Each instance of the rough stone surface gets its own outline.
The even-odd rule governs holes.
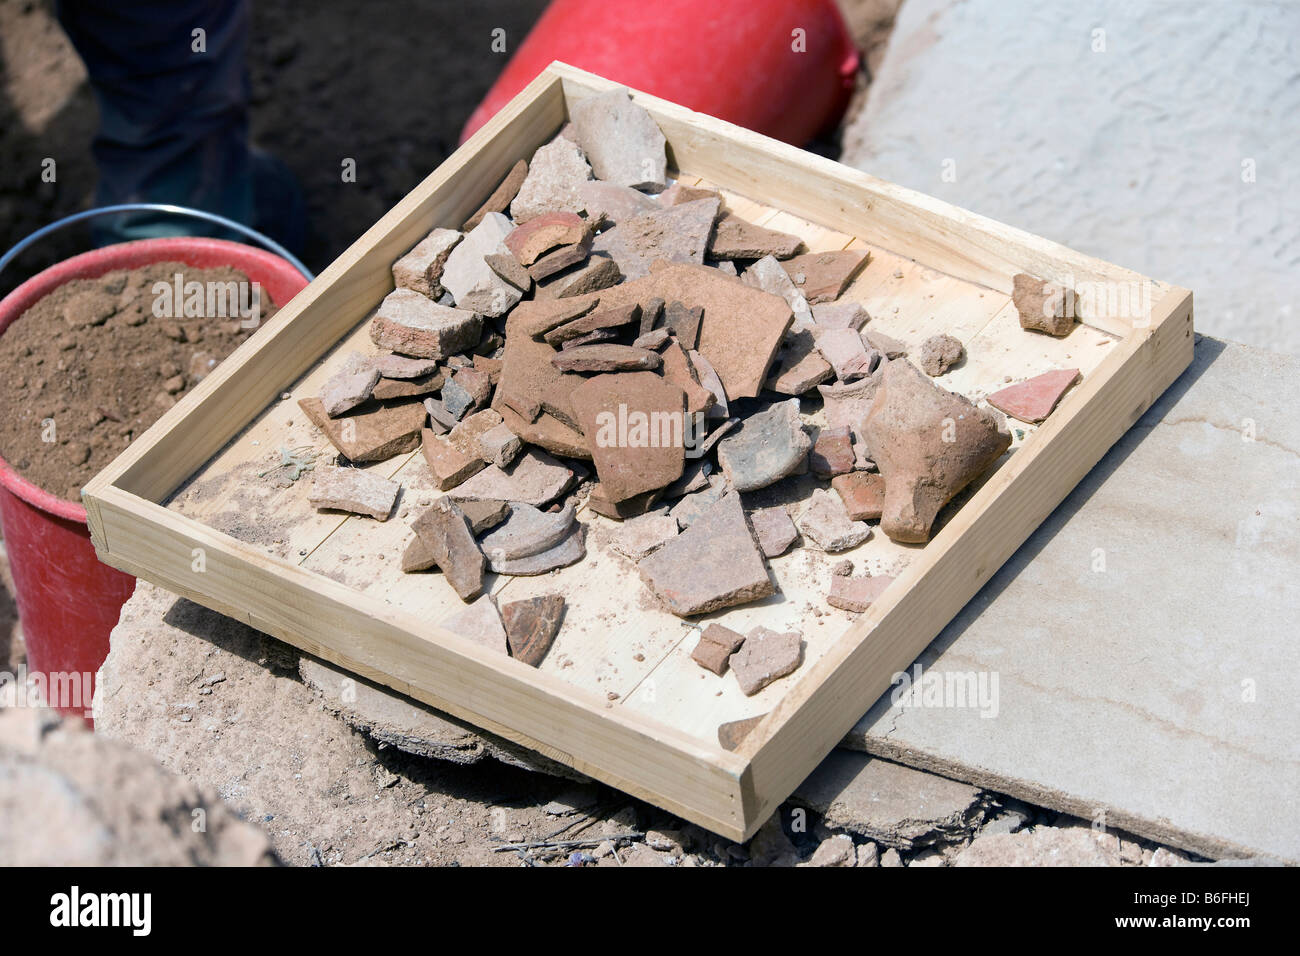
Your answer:
[[[821,430],[809,455],[808,464],[813,473],[823,478],[831,478],[851,472],[857,459],[853,448],[851,429],[845,425],[837,428],[826,428]]]
[[[730,659],[731,669],[743,693],[752,696],[773,682],[794,672],[802,662],[803,655],[802,638],[798,632],[777,632],[759,625],[749,631],[742,646]]]
[[[511,656],[533,667],[539,666],[552,645],[561,627],[565,609],[565,599],[559,594],[548,594],[508,603],[502,606],[501,612],[509,645]]]
[[[469,521],[454,502],[442,497],[412,522],[412,528],[431,551],[438,566],[462,600],[468,602],[479,596],[483,589],[485,559],[476,542]]]
[[[810,304],[831,302],[839,296],[865,263],[868,257],[867,250],[842,250],[811,253],[793,257],[782,263],[783,268],[795,285]]]
[[[1063,396],[1080,378],[1079,369],[1063,369],[1050,371],[998,391],[988,396],[989,404],[1008,415],[1028,423],[1037,423],[1046,419],[1055,408]]]
[[[420,432],[425,420],[425,408],[419,401],[380,407],[372,410],[348,413],[336,419],[327,415],[319,399],[313,397],[299,400],[299,405],[312,423],[322,430],[333,445],[352,462],[359,463],[385,460],[398,454],[412,451],[419,444]]]
[[[958,841],[973,831],[984,819],[987,802],[978,788],[860,753],[835,749],[795,791],[790,801],[823,815],[826,826],[855,833],[890,848],[909,851],[925,845]]]
[[[611,547],[617,552],[634,561],[638,561],[657,550],[670,539],[678,534],[679,527],[676,519],[665,513],[649,513],[625,520],[611,541]]]
[[[852,612],[864,612],[879,598],[894,580],[893,576],[883,575],[849,576],[833,575],[827,601],[831,606]]]
[[[578,190],[581,184],[592,179],[592,171],[581,149],[577,144],[563,136],[559,136],[534,153],[525,179],[510,205],[510,217],[517,223],[523,223],[537,216],[553,211],[582,212],[585,204]]]
[[[314,469],[308,499],[314,508],[339,510],[368,516],[385,522],[392,511],[401,488],[400,484],[375,473],[355,468],[321,467]]]
[[[721,260],[758,259],[770,255],[778,259],[788,259],[797,253],[804,245],[798,236],[767,229],[749,222],[729,212],[725,212],[718,218],[708,252],[712,258]]]
[[[799,415],[799,399],[792,398],[746,418],[739,431],[721,440],[717,446],[719,463],[731,486],[742,493],[764,488],[795,472],[805,461],[812,445]]]
[[[477,226],[488,213],[506,213],[528,174],[528,163],[524,160],[518,160],[506,176],[484,203],[462,226],[462,231],[468,232]]]
[[[818,488],[813,491],[809,504],[798,520],[797,525],[806,540],[827,553],[836,553],[853,548],[870,538],[872,530],[865,522],[850,520],[838,495],[824,488]]]
[[[674,614],[685,617],[704,613],[766,597],[774,592],[765,563],[746,518],[738,494],[727,494],[715,503],[680,535],[640,562],[638,568],[644,580]]]
[[[767,558],[777,557],[786,552],[798,537],[798,532],[786,509],[780,506],[760,509],[750,512],[749,517],[761,549]]]
[[[625,89],[615,89],[580,100],[570,106],[570,118],[574,137],[586,154],[596,178],[619,185],[655,192],[664,189],[666,182],[666,139],[648,112],[632,101]]]
[[[400,289],[410,289],[434,300],[440,298],[444,290],[440,282],[442,270],[448,255],[462,237],[459,231],[436,227],[412,249],[393,263],[392,270],[395,286]]]
[[[430,359],[413,358],[395,354],[382,354],[368,358],[369,363],[375,367],[383,378],[404,380],[424,378],[438,371],[437,361]]]
[[[480,453],[485,461],[503,468],[508,467],[521,453],[523,446],[521,439],[503,422],[487,430],[479,439]]]
[[[849,519],[855,521],[879,520],[883,512],[885,489],[884,479],[880,474],[858,471],[836,476],[831,480],[832,489],[839,495]]]
[[[612,226],[655,210],[658,205],[655,200],[639,190],[609,182],[594,180],[579,184],[577,194],[585,207],[588,217],[595,222],[603,221]]]
[[[325,412],[332,417],[336,417],[367,400],[371,395],[380,377],[379,369],[367,364],[359,353],[352,353],[341,368],[331,376],[321,388],[320,399]]]
[[[492,595],[484,594],[467,606],[442,621],[440,626],[491,651],[507,654],[508,650],[506,633],[498,610]]]
[[[838,834],[823,841],[814,852],[811,858],[800,866],[819,868],[836,867],[852,867],[857,865],[857,853],[852,838],[844,834]]]
[[[565,491],[573,481],[573,472],[547,453],[534,447],[525,450],[510,468],[488,467],[456,488],[456,497],[461,499],[482,500],[502,500],[525,503],[538,507],[546,505]]]
[[[650,274],[651,263],[658,261],[677,263],[702,264],[711,229],[719,208],[717,199],[705,199],[667,208],[661,208],[632,219],[628,219],[598,235],[592,245],[592,253],[610,256],[627,279],[639,278]]]
[[[834,370],[816,348],[813,334],[809,329],[787,334],[785,343],[770,372],[766,387],[781,394],[797,396],[834,377]]]
[[[869,375],[874,369],[879,360],[879,355],[865,346],[861,336],[850,328],[822,330],[815,340],[816,346],[821,355],[833,368],[838,379],[842,382],[851,382]]]
[[[1076,301],[1074,291],[1057,282],[1052,282],[1030,275],[1022,273],[1013,277],[1012,302],[1016,306],[1021,328],[1039,331],[1060,337],[1067,335],[1073,328],[1075,316],[1073,307]]]
[[[880,528],[894,540],[913,543],[927,540],[938,511],[969,483],[984,473],[1008,448],[1012,439],[991,413],[975,407],[967,399],[941,389],[907,361],[892,361],[884,371],[881,385],[863,427],[866,444],[886,483],[886,495]]]
[[[447,437],[437,435],[431,429],[425,428],[421,434],[421,449],[430,474],[436,487],[444,491],[455,488],[487,465],[479,455],[467,453]]]
[[[478,343],[482,333],[482,317],[475,311],[441,305],[410,289],[397,289],[384,298],[371,324],[370,337],[379,347],[419,358],[440,359],[471,348]]]
[[[265,833],[240,819],[209,787],[199,787],[159,766],[151,757],[105,735],[92,733],[77,719],[61,719],[49,711],[29,706],[0,711],[0,858],[8,867],[243,866],[271,865],[277,862]],[[199,831],[192,824],[201,814],[205,826]]]
[[[695,492],[686,494],[668,512],[683,530],[693,524],[695,520],[705,513],[730,490],[728,482],[719,476],[706,476],[704,487]]]
[[[953,859],[952,865],[959,867],[1010,867],[1043,866],[1096,867],[1121,866],[1119,838],[1114,833],[1098,832],[1087,826],[1062,827],[1037,827],[1015,833],[980,835]]]
[[[740,649],[745,640],[745,636],[715,622],[704,628],[692,653],[692,659],[702,667],[720,676],[726,672],[729,658]]]
[[[965,351],[961,341],[950,335],[942,334],[929,337],[922,343],[918,357],[918,364],[926,374],[935,377],[942,375],[962,360]]]
[[[511,254],[504,241],[514,228],[510,220],[500,213],[489,213],[450,253],[444,266],[441,282],[454,299],[457,308],[493,317],[502,316],[522,299],[522,291],[497,273],[484,258],[490,255]]]

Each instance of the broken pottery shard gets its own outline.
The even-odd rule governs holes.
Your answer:
[[[369,362],[377,369],[383,378],[404,380],[421,378],[435,373],[438,369],[437,361],[431,359],[415,358],[394,354],[381,354],[370,358]]]
[[[718,460],[730,484],[738,491],[746,492],[764,488],[795,472],[804,462],[812,446],[799,415],[799,399],[794,398],[774,404],[766,410],[752,415],[744,420],[739,431],[718,442]]]
[[[664,189],[666,182],[666,139],[649,113],[631,100],[626,89],[615,89],[580,100],[569,107],[573,134],[585,153],[596,179],[653,192]]]
[[[719,743],[726,751],[736,751],[745,739],[758,725],[766,715],[764,714],[723,723],[719,725],[717,733]]]
[[[420,378],[401,379],[380,378],[372,389],[371,397],[379,401],[387,401],[400,398],[423,397],[441,388],[446,381],[440,371]]]
[[[702,667],[720,676],[726,672],[729,658],[740,649],[745,640],[745,636],[717,623],[710,623],[702,632],[694,650],[691,655],[693,660]]]
[[[414,520],[412,527],[431,551],[439,568],[461,599],[468,602],[479,596],[482,592],[486,561],[475,540],[469,521],[454,502],[443,497]]]
[[[597,296],[583,296],[562,300],[532,300],[523,302],[511,312],[506,325],[506,347],[521,338],[542,338],[546,333],[593,311],[601,303]],[[503,356],[503,370],[506,363]]]
[[[869,375],[879,360],[879,354],[865,346],[861,335],[848,328],[840,329],[822,330],[815,340],[817,349],[834,370],[837,377],[841,382],[853,381]]]
[[[1074,307],[1077,297],[1062,285],[1022,273],[1013,277],[1012,301],[1017,310],[1021,328],[1045,332],[1058,337],[1066,335],[1072,330],[1076,316]]]
[[[693,493],[686,494],[671,508],[669,513],[682,529],[687,528],[724,496],[729,489],[726,480],[718,475],[706,479],[705,487]]]
[[[592,247],[593,253],[605,255],[613,259],[625,277],[631,279],[649,275],[652,262],[663,261],[674,263],[702,264],[709,235],[718,211],[718,200],[707,199],[658,210],[624,222],[603,232],[595,238]]]
[[[440,281],[443,268],[449,254],[462,237],[459,231],[437,227],[407,253],[393,263],[392,272],[396,288],[413,290],[431,299],[438,299],[444,291]]]
[[[658,489],[618,502],[613,502],[604,497],[602,486],[597,482],[591,490],[587,500],[590,510],[605,517],[621,521],[643,515],[658,503],[663,494],[663,489]]]
[[[777,557],[785,553],[798,537],[798,533],[793,522],[785,508],[780,506],[751,511],[749,517],[761,549],[766,557],[771,558]]]
[[[532,286],[533,279],[528,269],[524,267],[508,252],[497,252],[484,255],[484,260],[491,270],[498,276],[503,279],[522,292],[528,292]]]
[[[664,496],[670,498],[678,498],[686,494],[708,487],[709,476],[712,472],[712,464],[706,460],[700,459],[694,459],[687,462],[684,467],[682,476],[664,489]]]
[[[593,459],[605,497],[612,502],[622,501],[642,493],[669,485],[681,475],[685,458],[686,394],[681,388],[650,372],[596,375],[573,390],[571,398],[580,429],[587,436]]]
[[[327,415],[336,417],[353,408],[370,398],[380,375],[378,369],[365,363],[361,356],[354,353],[348,362],[325,382],[321,389],[320,400]]]
[[[703,315],[703,309],[687,307],[679,301],[673,301],[665,307],[663,327],[675,337],[684,349],[693,350],[697,347],[699,330]]]
[[[867,260],[868,254],[866,250],[845,250],[811,253],[789,259],[782,263],[785,270],[810,304],[827,303],[837,298]]]
[[[763,558],[747,521],[738,493],[724,495],[680,535],[637,564],[643,579],[673,613],[683,617],[701,614],[767,597],[775,592]]]
[[[882,515],[884,502],[885,486],[883,477],[878,474],[858,471],[847,474],[836,475],[831,481],[832,488],[839,496],[849,518],[854,521],[879,520]]]
[[[557,594],[548,594],[508,603],[500,608],[511,656],[530,666],[538,667],[551,647],[561,626],[565,610],[565,599]]]
[[[574,458],[591,459],[584,436],[578,431],[548,413],[542,413],[531,420],[519,414],[502,402],[495,406],[502,416],[506,426],[524,442],[538,446],[553,454]],[[504,463],[496,462],[504,467]]]
[[[381,521],[388,520],[402,485],[376,474],[355,468],[322,467],[315,469],[308,500],[317,510],[330,509],[370,516]]]
[[[662,377],[682,389],[685,393],[688,415],[693,416],[705,411],[714,404],[715,399],[712,393],[700,383],[692,361],[679,342],[671,336],[660,346],[659,354],[662,362]],[[699,439],[698,435],[687,436]]]
[[[922,344],[918,356],[920,368],[927,374],[933,377],[941,376],[961,360],[964,354],[964,347],[959,339],[949,335],[943,334],[929,337]]]
[[[787,259],[796,254],[803,246],[802,240],[796,236],[767,229],[744,220],[733,214],[725,212],[718,218],[708,252],[712,258],[721,260],[758,259],[771,254],[778,259]]]
[[[658,206],[655,200],[638,190],[610,182],[593,180],[579,184],[577,188],[578,195],[584,205],[589,219],[595,222],[603,221],[612,226],[652,211]]]
[[[647,299],[642,305],[640,322],[638,331],[640,335],[645,335],[657,328],[662,317],[665,306],[665,300],[657,296]]]
[[[538,259],[527,270],[531,278],[539,281],[547,279],[554,275],[584,262],[588,257],[593,240],[592,234],[588,232],[580,241],[557,248]]]
[[[544,299],[562,299],[584,295],[610,287],[622,281],[623,276],[616,263],[605,254],[591,254],[585,263],[571,267],[550,277],[544,282],[538,283],[537,297]]]
[[[312,422],[346,458],[355,463],[382,461],[395,455],[411,451],[417,446],[425,419],[425,408],[418,402],[384,406],[368,411],[350,413],[338,418],[330,418],[319,399],[314,397],[299,400],[299,405]]]
[[[784,346],[770,372],[766,385],[770,389],[781,394],[798,396],[833,377],[834,372],[831,366],[816,349],[812,332],[808,330],[787,333]]]
[[[835,428],[826,428],[821,431],[814,444],[808,460],[810,469],[819,477],[828,478],[845,474],[853,470],[856,458],[852,444],[851,429],[845,426]]]
[[[510,220],[500,213],[489,213],[452,251],[445,263],[441,280],[443,286],[453,297],[458,308],[496,317],[503,315],[517,304],[523,296],[521,290],[495,272],[484,258],[489,255],[510,254],[504,240],[514,228]]]
[[[511,464],[522,450],[523,442],[503,421],[484,433],[479,439],[480,455],[485,461],[503,468]]]
[[[794,328],[799,329],[807,329],[815,323],[807,300],[802,292],[795,285],[780,263],[774,256],[769,255],[762,258],[746,269],[741,280],[770,294],[779,295],[790,305],[795,317]]]
[[[490,562],[491,570],[496,573],[514,576],[535,576],[577,563],[585,557],[585,526],[576,522],[567,536],[554,546],[536,554],[511,559],[501,558],[493,558]]]
[[[544,512],[530,505],[520,503],[514,505],[507,520],[485,535],[480,541],[480,548],[490,562],[506,560],[534,555],[554,547],[569,535],[575,520],[576,510],[571,502],[557,512]]]
[[[581,372],[606,372],[650,370],[659,368],[662,364],[660,354],[631,346],[609,343],[601,343],[566,350],[552,356],[551,364],[560,371]]]
[[[749,631],[739,651],[730,658],[731,669],[743,693],[752,696],[773,682],[795,671],[801,665],[803,653],[801,635],[797,632],[778,632],[759,626]]]
[[[678,535],[678,525],[675,519],[665,513],[650,513],[627,519],[613,536],[610,544],[613,550],[634,561],[638,561],[657,550],[670,539]]]
[[[874,401],[885,367],[883,362],[871,375],[856,382],[817,386],[823,401],[828,427],[836,428],[849,427],[857,440],[862,441],[862,425]]]
[[[476,455],[468,455],[454,444],[446,437],[440,436],[427,428],[422,431],[421,448],[435,486],[444,491],[455,487],[485,467],[484,461]]]
[[[462,226],[462,231],[468,232],[477,226],[488,213],[506,213],[528,174],[528,166],[525,160],[519,160],[514,165],[505,178],[482,205]]]
[[[484,454],[482,443],[483,436],[492,429],[502,424],[502,417],[493,409],[482,409],[467,417],[455,425],[448,436],[450,443],[466,456],[490,462],[490,456]]]
[[[978,408],[963,397],[944,390],[905,360],[889,362],[863,428],[866,444],[885,481],[886,495],[880,527],[892,540],[918,544],[928,540],[935,517],[950,499],[991,466],[1008,448],[1012,439],[992,413]]]
[[[831,581],[831,586],[827,601],[833,607],[852,612],[864,612],[881,596],[894,579],[891,575],[847,576],[833,575]]]
[[[462,393],[468,400],[466,408],[482,408],[490,401],[492,390],[491,376],[486,372],[471,366],[465,366],[457,370],[443,389],[443,400],[453,414],[460,414],[460,409],[453,409],[448,399],[448,388],[454,386],[458,393]]]
[[[799,529],[805,538],[817,547],[829,553],[836,553],[853,548],[867,540],[872,534],[871,528],[864,522],[851,520],[838,495],[824,488],[818,488],[813,491],[809,504],[797,523]]]
[[[554,211],[581,212],[584,206],[577,187],[592,178],[592,171],[581,149],[571,140],[561,135],[535,151],[526,176],[510,206],[510,216],[516,223],[523,223],[542,214]]]
[[[719,376],[707,359],[696,350],[691,350],[688,354],[691,366],[694,370],[701,386],[713,396],[714,401],[707,406],[708,418],[729,418],[729,408],[725,389]]]
[[[869,329],[861,333],[861,337],[865,346],[879,353],[889,360],[899,359],[907,356],[909,352],[909,346],[879,332]]]
[[[989,404],[1008,415],[1027,423],[1037,423],[1046,419],[1055,408],[1066,391],[1081,379],[1080,372],[1077,368],[1051,371],[1003,389],[987,397]]]
[[[475,312],[441,305],[410,289],[398,289],[386,296],[371,323],[370,338],[379,347],[406,355],[429,359],[441,359],[474,346],[482,335],[482,317]]]
[[[401,561],[401,568],[404,573],[412,573],[432,569],[437,567],[436,555],[431,547],[417,533],[408,544],[404,551]]]
[[[534,448],[527,448],[507,470],[491,465],[456,488],[456,497],[477,500],[503,500],[530,504],[536,507],[544,506],[564,492],[573,481],[573,472],[545,452]]]
[[[499,524],[511,511],[511,506],[509,502],[498,500],[466,500],[451,496],[470,523],[471,529],[476,535]]]
[[[714,198],[722,202],[722,195],[716,190],[689,186],[676,182],[661,192],[656,198],[659,204],[666,207],[673,206],[701,199]]]
[[[507,636],[498,609],[492,596],[484,594],[472,603],[441,622],[441,627],[463,638],[494,652],[508,654]]]
[[[504,239],[506,245],[517,261],[524,266],[531,266],[544,255],[557,247],[570,245],[581,242],[588,235],[589,227],[588,221],[572,212],[552,212],[534,218],[514,228]]]
[[[458,418],[451,413],[439,398],[430,396],[425,398],[422,403],[428,414],[430,428],[437,434],[444,434],[457,424]]]
[[[546,333],[543,339],[553,347],[558,347],[570,340],[594,331],[619,328],[639,320],[641,311],[639,305],[632,304],[613,309],[594,310],[586,315],[557,327]]]
[[[634,347],[652,350],[657,350],[669,339],[670,335],[669,331],[665,328],[656,328],[637,337],[632,343]]]
[[[835,329],[850,328],[858,332],[871,319],[864,306],[858,302],[831,303],[812,305],[812,312],[816,325],[824,329]]]

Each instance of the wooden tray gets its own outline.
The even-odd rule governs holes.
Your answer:
[[[528,747],[737,841],[751,835],[1124,432],[1192,360],[1191,294],[651,96],[633,93],[666,133],[674,176],[723,189],[731,208],[749,220],[802,236],[812,251],[868,247],[872,260],[842,298],[866,303],[873,328],[913,346],[941,331],[962,339],[969,358],[940,382],[977,400],[1007,383],[1052,368],[1077,365],[1084,378],[1037,429],[1012,421],[1013,448],[981,485],[943,513],[941,531],[924,547],[898,546],[879,533],[850,554],[860,570],[897,572],[896,583],[864,615],[846,615],[825,603],[833,557],[802,547],[770,563],[781,593],[763,602],[707,616],[743,630],[757,623],[802,631],[808,650],[801,670],[750,698],[688,660],[698,632],[657,606],[630,562],[608,550],[611,522],[587,511],[589,558],[545,578],[493,578],[492,590],[514,600],[542,590],[562,590],[571,605],[563,630],[540,670],[486,651],[435,624],[462,606],[440,575],[402,575],[399,562],[411,515],[435,496],[419,452],[371,466],[405,484],[399,516],[382,523],[312,510],[303,480],[280,489],[257,477],[278,462],[280,447],[329,446],[298,408],[350,349],[372,351],[365,320],[393,285],[389,265],[435,226],[458,226],[515,163],[558,132],[571,103],[615,85],[557,62],[546,71],[83,490],[92,534],[101,559],[375,681]],[[1100,290],[1142,290],[1150,313],[1093,318],[1062,340],[1021,330],[1008,293],[1016,272]],[[734,752],[718,744],[720,722],[766,714]],[[805,498],[813,484],[804,481],[754,496],[751,505]]]

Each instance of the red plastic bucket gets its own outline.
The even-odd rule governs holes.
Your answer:
[[[626,85],[799,146],[838,123],[851,93],[860,58],[834,0],[691,0],[554,0],[521,45],[464,128],[462,142],[556,59]]]
[[[98,562],[90,540],[85,510],[82,504],[58,498],[24,479],[0,456],[0,518],[16,590],[15,597],[26,643],[28,673],[58,692],[59,710],[88,718],[94,677],[109,650],[109,635],[134,588],[135,578]],[[70,258],[32,277],[0,301],[0,335],[41,298],[72,279],[98,277],[112,270],[137,268],[158,262],[177,261],[194,268],[234,267],[259,284],[277,306],[284,306],[308,281],[282,257],[236,242],[205,238],[177,237],[142,240],[105,247]]]

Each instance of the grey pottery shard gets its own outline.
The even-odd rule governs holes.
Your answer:
[[[616,184],[656,192],[665,188],[666,182],[666,139],[654,120],[646,110],[632,101],[626,89],[615,89],[577,101],[569,108],[573,134],[584,152],[597,179]]]
[[[638,563],[638,569],[647,584],[674,614],[684,617],[702,614],[767,597],[775,592],[762,554],[747,520],[738,494],[731,492],[715,503],[680,535],[667,541],[660,549]]]
[[[764,488],[795,472],[806,459],[813,444],[799,416],[799,399],[791,398],[745,419],[740,431],[721,440],[718,445],[718,460],[732,488],[744,492]]]
[[[886,491],[880,528],[893,540],[908,543],[922,543],[930,538],[932,526],[941,508],[961,490],[987,470],[1008,448],[1012,439],[992,413],[979,408],[961,396],[945,391],[904,359],[888,364],[863,427],[865,441],[884,478]]]

